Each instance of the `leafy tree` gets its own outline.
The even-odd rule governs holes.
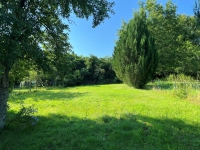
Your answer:
[[[85,62],[86,68],[86,74],[84,75],[83,82],[87,84],[97,84],[114,83],[116,79],[116,76],[112,68],[111,61],[109,57],[99,58],[95,56],[91,55],[90,57],[87,57]]]
[[[101,23],[105,18],[109,18],[110,13],[114,13],[112,9],[114,3],[109,2],[106,0],[80,0],[82,1],[74,0],[69,1],[64,0],[1,0],[0,3],[0,70],[0,129],[4,127],[5,124],[9,82],[8,76],[10,71],[15,63],[19,60],[28,60],[39,67],[46,69],[45,65],[48,60],[45,51],[42,50],[42,45],[46,45],[49,51],[53,53],[58,57],[70,49],[70,45],[68,42],[68,34],[63,32],[65,30],[69,30],[69,26],[62,22],[62,17],[70,21],[70,15],[73,11],[77,17],[82,18],[88,18],[93,15],[93,27],[95,27]]]
[[[143,88],[144,85],[154,77],[154,75],[157,65],[157,51],[155,47],[155,43],[153,38],[150,33],[147,26],[146,14],[141,8],[140,12],[135,12],[134,15],[133,19],[128,22],[123,24],[121,29],[119,31],[119,38],[117,42],[114,50],[113,59],[113,67],[116,73],[117,77],[125,83],[131,86],[133,86],[137,88]]]
[[[88,72],[85,77],[85,80],[89,81],[88,82],[88,83],[93,84],[97,82],[99,77],[100,72],[100,68],[98,67],[100,62],[98,58],[99,57],[97,57],[93,55],[89,56],[91,57],[86,58],[86,63],[85,61],[87,72]]]
[[[165,6],[158,4],[156,0],[148,0],[144,3],[141,3],[140,6],[148,15],[147,19],[148,21],[148,26],[150,31],[152,35],[155,39],[155,43],[158,50],[159,59],[158,62],[158,67],[156,72],[157,76],[163,77],[168,75],[172,73],[182,72],[183,73],[191,74],[197,71],[197,64],[198,60],[196,56],[198,55],[199,51],[197,47],[200,43],[199,42],[199,30],[196,26],[196,22],[193,16],[179,15],[176,13],[177,9],[177,6],[173,4],[170,0],[167,2]]]
[[[199,29],[197,29],[195,17],[191,16],[180,15],[177,17],[181,30],[179,33],[179,35],[176,40],[179,45],[175,51],[177,54],[178,52],[178,57],[176,63],[179,65],[175,68],[178,73],[182,73],[193,76],[196,76],[196,74],[200,69],[200,63],[199,58],[200,54],[199,39]]]
[[[159,60],[157,71],[158,76],[164,76],[171,73],[175,72],[175,68],[177,67],[177,59],[178,55],[175,51],[179,45],[178,44],[176,40],[178,36],[178,32],[176,31],[179,31],[177,24],[178,24],[176,17],[176,13],[177,7],[170,1],[167,2],[165,7],[164,8],[162,4],[157,4],[156,0],[147,0],[145,5],[141,5],[141,9],[144,9],[148,14],[148,23],[149,29],[155,39],[156,46],[158,50]]]
[[[73,54],[73,66],[72,71],[70,75],[71,76],[67,76],[66,83],[67,85],[65,86],[83,85],[84,83],[84,78],[87,73],[88,75],[88,70],[87,72],[85,61],[86,63],[86,58],[82,56],[78,56],[75,54]]]
[[[109,57],[99,58],[95,56],[91,55],[90,57],[86,57],[78,56],[73,54],[72,56],[73,58],[71,66],[72,66],[70,73],[64,77],[64,86],[84,85],[85,84],[100,84],[115,83],[119,82],[119,81],[116,76],[111,64],[112,58]]]
[[[63,86],[64,86],[64,82],[65,76],[69,75],[70,73],[71,75],[71,71],[73,66],[73,59],[71,54],[69,53],[65,53],[67,54],[63,54],[62,56],[54,58],[53,65],[54,66],[56,70],[56,74],[60,81],[60,85]]]
[[[20,60],[16,62],[12,68],[9,74],[9,83],[10,91],[12,90],[13,86],[17,85],[18,86],[19,86],[21,81],[23,81],[23,79],[29,75],[29,71],[31,66],[28,61],[22,61]]]
[[[118,83],[120,82],[118,78],[117,78],[115,73],[112,67],[112,59],[113,61],[112,57],[103,57],[105,58],[101,58],[100,61],[99,67],[101,68],[101,73],[99,78],[99,82],[102,83]]]

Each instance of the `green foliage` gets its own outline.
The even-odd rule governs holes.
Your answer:
[[[197,75],[196,74],[200,69],[200,60],[199,62],[200,51],[199,38],[200,34],[198,27],[197,28],[195,17],[190,17],[183,15],[179,15],[178,18],[177,17],[180,26],[181,32],[176,40],[178,44],[179,42],[179,47],[175,50],[178,55],[177,54],[177,59],[176,64],[177,62],[176,72],[179,72],[193,76]]]
[[[112,68],[111,64],[112,58],[107,57],[101,58],[91,55],[90,57],[85,57],[75,56],[74,60],[73,61],[73,67],[71,72],[72,73],[65,77],[65,86],[83,85],[86,84],[102,84],[115,83],[120,81],[117,81],[115,73]]]
[[[112,58],[109,57],[99,58],[95,56],[91,55],[90,57],[86,57],[85,60],[85,74],[83,78],[83,82],[87,84],[101,84],[110,83],[114,83],[115,81],[116,76],[111,65]]]
[[[11,93],[14,87],[14,86],[15,82],[14,84],[15,78],[13,74],[9,74],[9,93]]]
[[[118,31],[119,38],[117,42],[114,50],[113,59],[113,67],[116,73],[117,77],[125,83],[131,86],[133,86],[137,88],[143,88],[146,83],[153,79],[154,75],[157,65],[157,49],[155,48],[155,44],[154,40],[149,31],[148,28],[146,21],[146,13],[142,10],[139,12],[135,12],[134,14],[134,18],[127,23],[123,23],[122,28]]]
[[[51,74],[51,70],[50,72],[41,72],[37,73],[37,80],[29,75],[22,81],[20,85],[23,87],[29,87],[29,82],[37,81],[36,82],[37,86],[41,87],[42,86],[54,86],[65,87],[81,85],[88,85],[101,84],[120,83],[119,79],[117,78],[113,69],[112,68],[111,62],[107,62],[106,58],[97,58],[98,62],[96,63],[94,68],[90,68],[90,71],[87,67],[86,63],[86,59],[90,59],[85,57],[82,59],[85,60],[80,62],[84,64],[80,66],[77,66],[81,64],[80,63],[76,64],[78,62],[73,62],[73,68],[70,68],[70,71],[63,74],[62,79],[59,72],[56,68],[54,68],[56,73],[57,74]],[[66,69],[68,68],[63,68],[62,72],[66,71],[64,69],[68,70]],[[32,74],[35,71],[31,71]]]
[[[19,85],[21,81],[23,81],[24,78],[28,76],[29,76],[29,71],[30,71],[32,66],[30,62],[29,64],[29,61],[26,61],[18,60],[14,65],[9,74],[9,76],[14,76],[14,83],[15,85]]]
[[[50,68],[48,71],[38,70],[33,70],[29,71],[29,75],[25,76],[31,81],[37,81],[37,85],[40,86],[59,86],[64,87],[80,85],[91,84],[102,84],[115,83],[119,83],[119,81],[116,76],[111,64],[113,58],[109,57],[99,58],[95,56],[91,55],[90,57],[77,56],[77,55],[72,53],[68,53],[63,56],[57,61],[53,61],[49,63]]]
[[[147,20],[149,29],[151,33],[155,39],[155,43],[158,50],[159,59],[158,62],[158,69],[157,67],[156,75],[160,77],[165,77],[173,73],[179,72],[192,75],[195,75],[200,68],[199,57],[200,50],[199,45],[199,38],[200,34],[199,29],[197,26],[195,17],[191,16],[181,15],[177,14],[177,6],[170,1],[167,2],[165,6],[158,4],[156,0],[148,0],[144,3],[141,3],[141,9],[145,11],[148,15]]]
[[[177,53],[174,53],[174,50],[177,45],[176,39],[177,35],[177,32],[174,32],[178,29],[175,27],[177,27],[176,12],[177,7],[170,1],[167,2],[165,8],[160,4],[157,4],[156,0],[147,0],[145,4],[141,5],[141,9],[145,10],[148,14],[148,19],[147,17],[149,28],[149,29],[155,39],[155,43],[158,50],[159,57],[159,61],[157,70],[157,74],[162,75],[166,73],[168,73],[174,70],[176,66],[173,66],[177,64],[176,62],[178,60],[175,58]]]

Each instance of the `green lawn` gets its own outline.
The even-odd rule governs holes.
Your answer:
[[[194,101],[186,99],[184,100],[175,96],[172,90],[140,90],[129,87],[123,84],[111,85],[81,86],[80,87],[40,89],[38,92],[24,93],[21,91],[15,91],[10,98],[9,102],[10,108],[8,112],[8,117],[7,122],[9,122],[19,110],[20,102],[23,101],[25,106],[33,105],[39,110],[35,115],[40,120],[34,125],[30,125],[25,122],[15,121],[0,132],[0,149],[5,150],[75,150],[133,150],[163,150],[167,149],[188,150],[200,150],[200,102],[198,95]]]

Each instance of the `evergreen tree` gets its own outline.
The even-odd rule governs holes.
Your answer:
[[[119,38],[114,49],[113,60],[113,65],[114,71],[115,71],[118,78],[130,86],[133,86],[137,88],[143,88],[145,84],[151,80],[154,76],[158,61],[157,49],[155,47],[155,42],[148,29],[146,22],[146,14],[141,8],[141,12],[135,12],[134,14],[134,18],[127,23],[123,23],[122,27],[119,31],[118,34]]]

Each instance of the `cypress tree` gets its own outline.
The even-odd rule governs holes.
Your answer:
[[[146,14],[145,12],[141,10],[140,12],[135,12],[134,15],[133,19],[132,19],[127,23],[123,22],[123,24],[121,28],[118,32],[119,39],[118,40],[114,49],[113,60],[113,68],[118,78],[126,84],[130,86],[133,86],[137,88],[143,88],[145,84],[149,82],[154,76],[155,71],[158,63],[158,57],[157,50],[155,46],[155,42],[148,29],[146,18]]]

